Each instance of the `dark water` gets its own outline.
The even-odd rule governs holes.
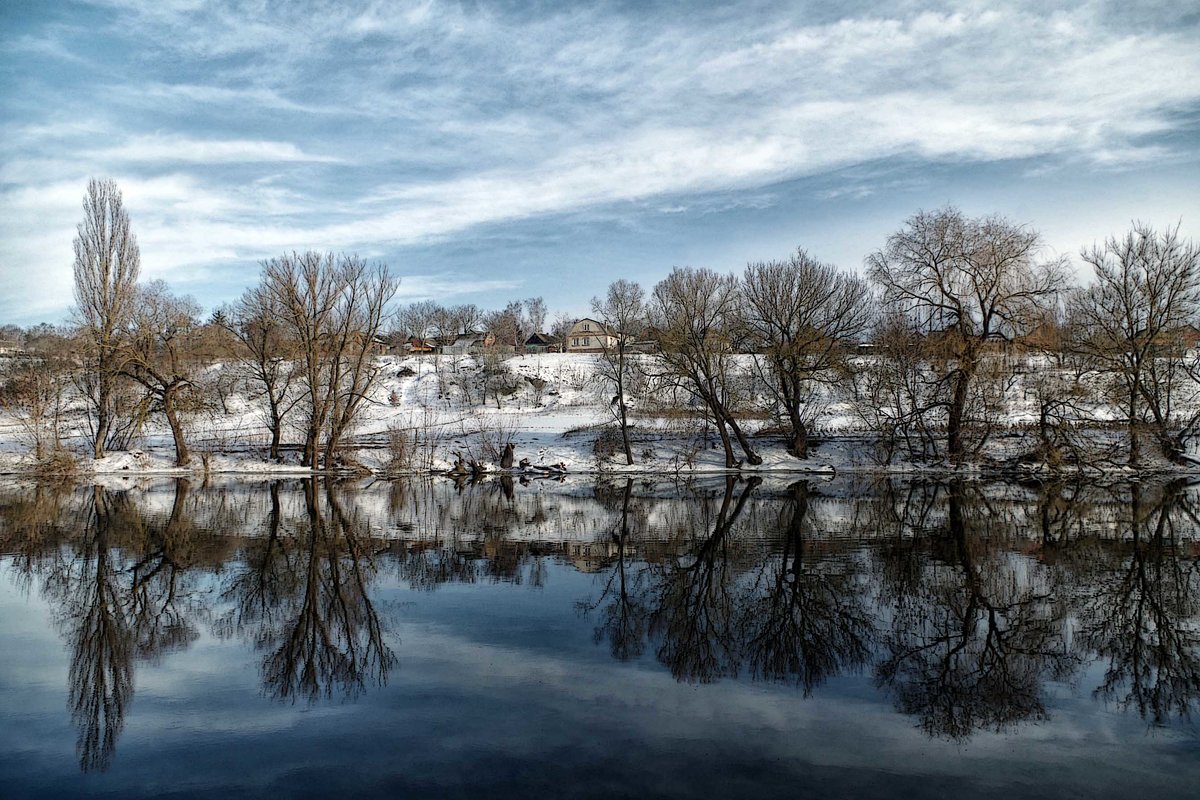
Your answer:
[[[168,481],[112,488],[8,485],[0,492],[0,797],[70,796],[753,797],[1193,797],[1200,785],[1200,490],[1178,483],[1097,487],[842,480],[832,483],[588,484],[325,484],[299,481],[202,485]]]

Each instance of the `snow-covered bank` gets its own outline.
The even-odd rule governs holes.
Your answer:
[[[507,380],[488,384],[483,377],[484,364],[468,356],[381,357],[381,376],[352,436],[339,453],[345,469],[386,475],[448,472],[460,457],[496,474],[503,444],[512,443],[515,463],[527,461],[534,476],[539,469],[560,465],[567,473],[666,476],[726,473],[724,455],[716,435],[697,421],[685,398],[648,405],[632,401],[635,465],[625,465],[610,407],[612,389],[598,374],[595,354],[543,354],[512,357],[499,363]],[[170,433],[154,420],[134,448],[93,461],[88,452],[83,424],[65,428],[64,442],[80,475],[309,475],[295,447],[286,448],[279,463],[268,459],[268,436],[251,391],[245,387],[224,397],[220,408],[192,416],[188,423],[191,464],[177,468]],[[758,465],[742,464],[739,474],[826,474],[834,472],[949,472],[948,466],[895,459],[881,465],[875,436],[862,429],[849,404],[827,397],[813,427],[813,448],[808,460],[790,457],[782,437],[768,433],[766,419],[747,419],[744,423],[763,462]],[[1008,427],[994,435],[986,451],[966,472],[990,471],[1033,449],[1029,412],[1018,399],[1013,401]],[[0,474],[30,474],[38,469],[25,428],[10,414],[0,415]],[[1191,471],[1198,468],[1163,464],[1150,465],[1156,470]],[[1095,465],[1096,470],[1128,473],[1116,463]],[[284,441],[299,442],[299,431],[292,430]],[[1038,473],[1040,465],[1024,465],[1025,473]]]

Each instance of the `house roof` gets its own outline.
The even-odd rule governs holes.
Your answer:
[[[557,344],[559,340],[547,333],[540,333],[534,332],[524,343],[528,346],[545,346]]]
[[[613,336],[618,336],[618,331],[593,318],[581,318],[574,323],[570,331],[574,333],[577,328],[584,323],[590,323],[596,326],[594,331],[587,331],[590,333],[604,333]]]

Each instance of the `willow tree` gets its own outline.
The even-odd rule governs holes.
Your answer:
[[[1147,225],[1137,224],[1122,237],[1110,237],[1103,245],[1084,250],[1081,257],[1094,268],[1095,282],[1074,297],[1071,307],[1078,349],[1101,373],[1112,379],[1120,394],[1129,437],[1129,463],[1136,465],[1140,460],[1139,429],[1146,428],[1152,432],[1166,458],[1184,462],[1184,440],[1195,432],[1200,419],[1194,408],[1197,398],[1195,371],[1183,332],[1200,322],[1200,247],[1180,237],[1178,226],[1159,232]]]
[[[399,285],[384,264],[372,265],[357,257],[311,252],[289,254],[264,263],[262,286],[277,305],[289,339],[297,349],[305,409],[307,414],[303,465],[317,467],[319,456],[328,468],[346,433],[352,428],[378,374],[373,348],[376,339],[385,329],[389,304]]]
[[[969,218],[953,207],[931,212],[919,212],[907,220],[904,228],[888,237],[885,247],[868,256],[869,277],[880,286],[885,310],[908,319],[927,341],[929,358],[926,365],[937,386],[937,402],[931,408],[946,431],[945,456],[956,466],[983,445],[997,413],[993,405],[981,400],[981,380],[988,344],[1010,340],[1027,332],[1045,309],[1056,301],[1065,283],[1063,260],[1039,261],[1043,244],[1039,232],[997,216]]]
[[[731,384],[736,368],[734,356],[738,302],[738,280],[736,276],[720,274],[708,269],[677,268],[655,286],[650,304],[650,319],[656,330],[662,352],[661,359],[678,385],[702,402],[721,439],[727,468],[739,467],[742,462],[734,457],[731,435],[736,439],[747,461],[753,465],[762,464],[762,458],[756,453],[733,413]]]
[[[88,356],[89,382],[85,395],[95,419],[93,434],[93,455],[98,459],[104,456],[115,412],[116,385],[121,371],[120,333],[133,318],[140,265],[140,251],[123,204],[122,194],[114,181],[91,179],[83,201],[84,217],[74,241],[74,295],[81,336]]]
[[[185,413],[199,406],[194,380],[202,365],[195,346],[199,324],[199,307],[192,298],[174,296],[163,281],[157,280],[140,289],[130,327],[123,338],[121,350],[122,373],[135,381],[144,388],[154,410],[162,413],[172,434],[178,467],[191,463],[183,419]]]
[[[807,457],[809,431],[805,408],[819,383],[829,384],[846,375],[846,355],[867,328],[873,317],[866,281],[813,258],[800,249],[787,260],[748,264],[742,280],[742,309],[739,317],[759,364],[765,366],[763,383],[777,408],[781,408],[790,428],[789,453],[802,460]]]

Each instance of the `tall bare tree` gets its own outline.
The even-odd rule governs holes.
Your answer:
[[[602,358],[599,365],[602,374],[616,392],[609,409],[615,411],[616,421],[620,427],[626,463],[631,466],[634,462],[629,434],[627,394],[632,364],[628,351],[630,344],[643,334],[646,324],[645,292],[636,282],[620,279],[611,284],[604,299],[597,297],[592,299],[592,308],[599,320],[616,335],[610,339],[606,335],[598,338],[602,348]]]
[[[392,276],[385,265],[371,265],[356,256],[338,256],[313,252],[295,253],[265,262],[262,279],[263,287],[279,305],[283,322],[298,348],[307,415],[303,465],[317,467],[322,435],[325,439],[321,461],[329,468],[345,434],[353,425],[378,373],[373,351],[374,338],[384,329],[388,306],[398,287],[398,280]]]
[[[1082,257],[1096,272],[1093,284],[1075,295],[1071,307],[1079,350],[1120,387],[1129,434],[1129,463],[1140,463],[1139,428],[1148,427],[1157,439],[1164,455],[1176,461],[1183,460],[1184,439],[1195,431],[1200,419],[1191,409],[1196,393],[1195,376],[1186,375],[1186,344],[1180,336],[1186,326],[1197,324],[1200,313],[1200,247],[1180,237],[1178,225],[1160,232],[1147,224],[1137,223],[1122,237],[1110,237],[1104,244],[1083,250]]]
[[[548,312],[545,300],[540,296],[528,298],[524,302],[524,310],[525,318],[528,323],[528,333],[526,338],[534,333],[542,333]]]
[[[195,353],[195,337],[199,322],[199,307],[191,297],[175,297],[162,280],[151,283],[138,292],[137,306],[127,333],[123,338],[121,352],[122,373],[141,384],[153,402],[153,406],[163,414],[171,431],[175,449],[177,466],[186,466],[190,459],[182,415],[194,407],[194,381],[201,364]]]
[[[970,454],[968,436],[974,432],[974,449],[981,447],[994,420],[986,402],[976,404],[978,413],[972,414],[972,393],[981,390],[977,384],[988,343],[1012,339],[1026,331],[1042,309],[1055,301],[1065,284],[1063,260],[1038,261],[1043,242],[1038,232],[1000,217],[966,218],[958,209],[948,208],[933,212],[920,211],[909,219],[902,230],[889,236],[886,246],[867,258],[870,276],[881,288],[886,309],[909,318],[936,351],[927,363],[940,390],[936,410],[944,413],[947,459],[957,466]]]
[[[746,267],[742,283],[743,308],[739,318],[746,331],[749,344],[767,366],[765,382],[776,406],[782,408],[791,430],[790,453],[801,460],[807,457],[808,439],[805,406],[816,383],[831,384],[847,373],[846,354],[873,320],[866,281],[811,258],[804,250],[799,250],[786,261],[757,262]]]
[[[91,179],[83,201],[84,217],[74,241],[74,292],[76,311],[94,375],[93,388],[87,395],[95,420],[93,452],[95,458],[103,458],[110,433],[114,411],[115,386],[121,370],[119,336],[132,317],[140,264],[140,251],[118,187],[111,179]]]
[[[290,337],[283,316],[283,308],[277,296],[260,285],[247,289],[237,303],[221,317],[221,322],[239,343],[236,353],[250,384],[261,388],[251,396],[262,401],[263,413],[271,435],[269,458],[280,461],[283,432],[287,419],[299,400],[295,387],[297,374],[296,361],[300,354],[294,338]]]
[[[730,407],[730,380],[735,369],[732,358],[735,347],[733,337],[734,316],[738,305],[738,279],[732,275],[723,275],[708,269],[677,268],[655,286],[651,303],[651,322],[656,327],[662,351],[661,358],[683,388],[703,403],[721,438],[727,467],[732,468],[742,463],[735,459],[730,436],[731,431],[750,464],[762,464]]]

